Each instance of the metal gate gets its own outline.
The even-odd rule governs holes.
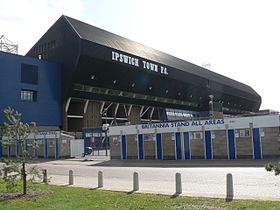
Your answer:
[[[97,128],[92,128],[90,129],[83,129],[84,149],[84,153],[85,155],[102,156],[109,156],[110,154],[109,143],[109,139],[107,134],[107,129]],[[92,148],[92,152],[91,150]]]

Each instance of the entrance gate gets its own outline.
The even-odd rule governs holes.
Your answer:
[[[92,128],[90,129],[83,129],[84,149],[84,153],[85,155],[102,156],[109,156],[110,149],[109,148],[109,140],[108,136],[107,129],[97,128]],[[89,150],[93,149],[92,150],[92,151]]]

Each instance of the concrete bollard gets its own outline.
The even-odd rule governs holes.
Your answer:
[[[73,185],[74,183],[73,170],[69,170],[69,185]]]
[[[234,196],[233,183],[233,177],[231,173],[228,173],[226,176],[226,200],[227,202],[232,201]]]
[[[102,188],[103,186],[103,172],[102,171],[98,171],[98,188]]]
[[[48,183],[47,176],[47,170],[45,169],[43,169],[43,183],[47,184]]]
[[[134,172],[133,175],[133,191],[138,191],[139,189],[139,176],[137,172]]]
[[[182,187],[181,174],[180,173],[176,173],[175,177],[176,181],[176,194],[181,194],[182,192]]]

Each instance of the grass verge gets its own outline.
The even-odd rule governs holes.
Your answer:
[[[31,209],[96,209],[160,209],[216,209],[271,209],[280,209],[280,201],[267,201],[245,200],[234,200],[226,203],[224,199],[200,198],[178,196],[180,197],[175,197],[163,195],[137,193],[129,194],[131,193],[106,191],[98,189],[92,189],[75,187],[59,186],[52,185],[34,184],[31,188],[41,191],[47,191],[48,193],[39,196],[22,199],[10,199],[0,198],[0,209],[20,209],[24,210]],[[0,190],[3,194],[4,187],[0,183]]]

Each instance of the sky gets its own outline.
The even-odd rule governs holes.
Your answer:
[[[280,111],[280,33],[280,0],[274,0],[0,0],[0,34],[19,45],[19,54],[24,55],[62,14],[72,17],[130,39],[198,65],[210,64],[210,70],[249,85],[262,96],[262,104],[261,109],[269,109]]]

